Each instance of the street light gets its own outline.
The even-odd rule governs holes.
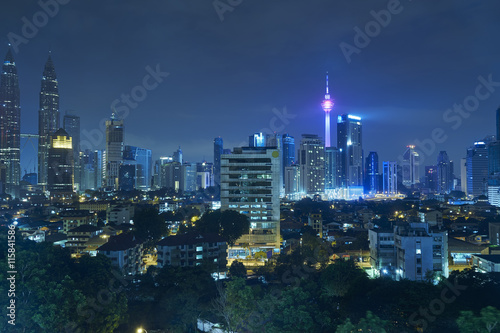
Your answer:
[[[147,333],[147,331],[146,330],[142,328],[138,328],[137,331],[137,333]]]

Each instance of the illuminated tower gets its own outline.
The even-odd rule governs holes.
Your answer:
[[[38,181],[42,188],[46,190],[48,179],[48,157],[50,145],[51,135],[57,131],[60,127],[58,84],[54,66],[50,54],[45,65],[42,77],[39,104],[39,131],[38,154]]]
[[[330,146],[330,112],[333,108],[334,104],[333,100],[330,97],[329,91],[328,76],[328,71],[326,74],[326,91],[325,98],[322,102],[321,105],[325,113],[325,148],[331,147]]]
[[[0,89],[0,161],[5,167],[5,192],[16,197],[19,195],[19,185],[21,172],[20,169],[20,94],[17,70],[16,65],[11,50],[9,48],[2,67]]]
[[[74,169],[73,148],[72,139],[65,130],[61,128],[51,135],[50,138],[48,153],[48,163],[47,186],[52,199],[56,201],[66,201],[71,200],[73,192],[74,180]]]
[[[419,167],[420,157],[418,153],[415,149],[415,145],[408,145],[406,150],[403,156],[403,163],[402,167],[403,175],[403,183],[406,187],[410,187],[420,182],[419,177]]]
[[[360,117],[348,114],[338,115],[337,132],[337,141],[340,158],[340,177],[339,175],[342,187],[363,186],[363,161],[362,138],[362,125]]]
[[[115,113],[113,113],[111,119],[106,121],[106,179],[104,186],[105,186],[112,190],[118,189],[118,184],[119,168],[123,160],[123,154],[124,144],[123,140],[124,136],[124,122],[116,117]]]

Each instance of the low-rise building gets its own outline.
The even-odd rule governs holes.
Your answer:
[[[59,217],[63,220],[63,232],[67,234],[69,230],[73,229],[82,225],[96,225],[97,223],[95,214],[91,213],[87,210],[70,210],[59,213]]]
[[[225,240],[217,234],[213,233],[202,234],[194,232],[166,237],[157,243],[157,263],[158,267],[171,266],[192,267],[200,264],[204,262],[212,264],[213,262],[215,268],[219,271],[225,271],[227,263],[227,244]]]
[[[396,255],[394,243],[394,230],[385,230],[373,229],[369,231],[370,260],[370,263],[372,268],[381,276],[388,276],[395,277],[396,261]]]
[[[443,224],[443,214],[441,211],[435,210],[420,210],[419,213],[420,222],[429,224],[429,226],[442,226]]]
[[[111,259],[112,265],[119,268],[124,275],[131,275],[141,273],[144,266],[142,261],[143,247],[143,243],[131,233],[124,233],[110,237],[107,243],[101,246],[97,249],[97,253],[105,255]]]
[[[98,235],[102,232],[102,229],[90,224],[86,224],[72,229],[67,232],[67,241],[65,245],[73,254],[78,254],[84,252],[87,246],[87,243],[89,239]]]
[[[499,272],[500,272],[500,255],[473,255],[472,258],[473,262],[473,266],[479,271],[484,273]]]
[[[134,205],[127,203],[128,204],[120,203],[122,204],[112,205],[106,209],[106,219],[107,223],[120,224],[125,223],[129,223],[133,219],[134,213]]]
[[[408,279],[418,281],[423,281],[429,277],[428,272],[447,277],[449,273],[448,264],[448,235],[446,231],[436,230],[430,229],[428,223],[411,223],[401,226],[396,226],[392,232],[387,230],[369,230],[370,250],[370,260],[372,268],[381,275],[387,275],[396,280],[403,279]]]
[[[308,217],[308,224],[316,233],[319,238],[323,238],[323,221],[321,213],[310,213]]]
[[[396,250],[397,278],[404,278],[417,281],[422,281],[426,279],[429,271],[445,277],[449,276],[448,267],[448,235],[446,231],[432,231],[427,223],[411,223],[410,225],[400,226],[396,226],[394,232],[394,242]]]

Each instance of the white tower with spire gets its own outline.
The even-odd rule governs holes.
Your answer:
[[[325,148],[329,147],[331,146],[330,141],[330,111],[333,109],[334,103],[330,96],[329,92],[328,71],[326,74],[326,90],[325,99],[322,101],[321,106],[325,113]]]

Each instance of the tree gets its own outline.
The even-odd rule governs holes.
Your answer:
[[[339,259],[334,262],[334,264],[327,266],[321,274],[320,283],[326,295],[331,296],[342,297],[346,295],[354,284],[359,282],[368,280],[366,273],[360,268],[356,264],[353,260],[347,260]]]
[[[489,306],[482,309],[479,316],[475,316],[472,311],[461,311],[460,316],[456,321],[461,333],[496,333],[500,332],[500,310],[497,309],[491,306]]]
[[[217,288],[219,296],[213,301],[213,307],[215,314],[221,318],[228,332],[238,332],[255,331],[253,330],[248,330],[251,319],[257,308],[257,298],[256,294],[252,288],[246,285],[245,280],[241,278],[234,278],[233,280],[226,282],[224,289],[220,284]]]
[[[247,272],[246,268],[242,262],[235,260],[234,260],[231,265],[229,270],[229,274],[231,277],[235,277],[246,278],[247,274]]]
[[[134,218],[134,223],[135,235],[140,238],[148,240],[154,243],[160,240],[164,236],[168,235],[168,230],[167,226],[163,217],[159,215],[157,210],[151,207],[148,207],[143,209],[136,211]]]
[[[378,317],[374,315],[369,311],[368,311],[365,318],[360,319],[359,323],[356,325],[352,324],[349,318],[347,319],[345,323],[337,327],[336,333],[350,333],[361,332],[386,333],[387,321],[382,320]]]
[[[221,236],[232,246],[236,241],[239,238],[244,234],[249,233],[250,223],[247,216],[232,210],[222,211],[218,210],[216,211],[212,211],[204,214],[196,224],[196,229],[200,232],[216,232]]]

